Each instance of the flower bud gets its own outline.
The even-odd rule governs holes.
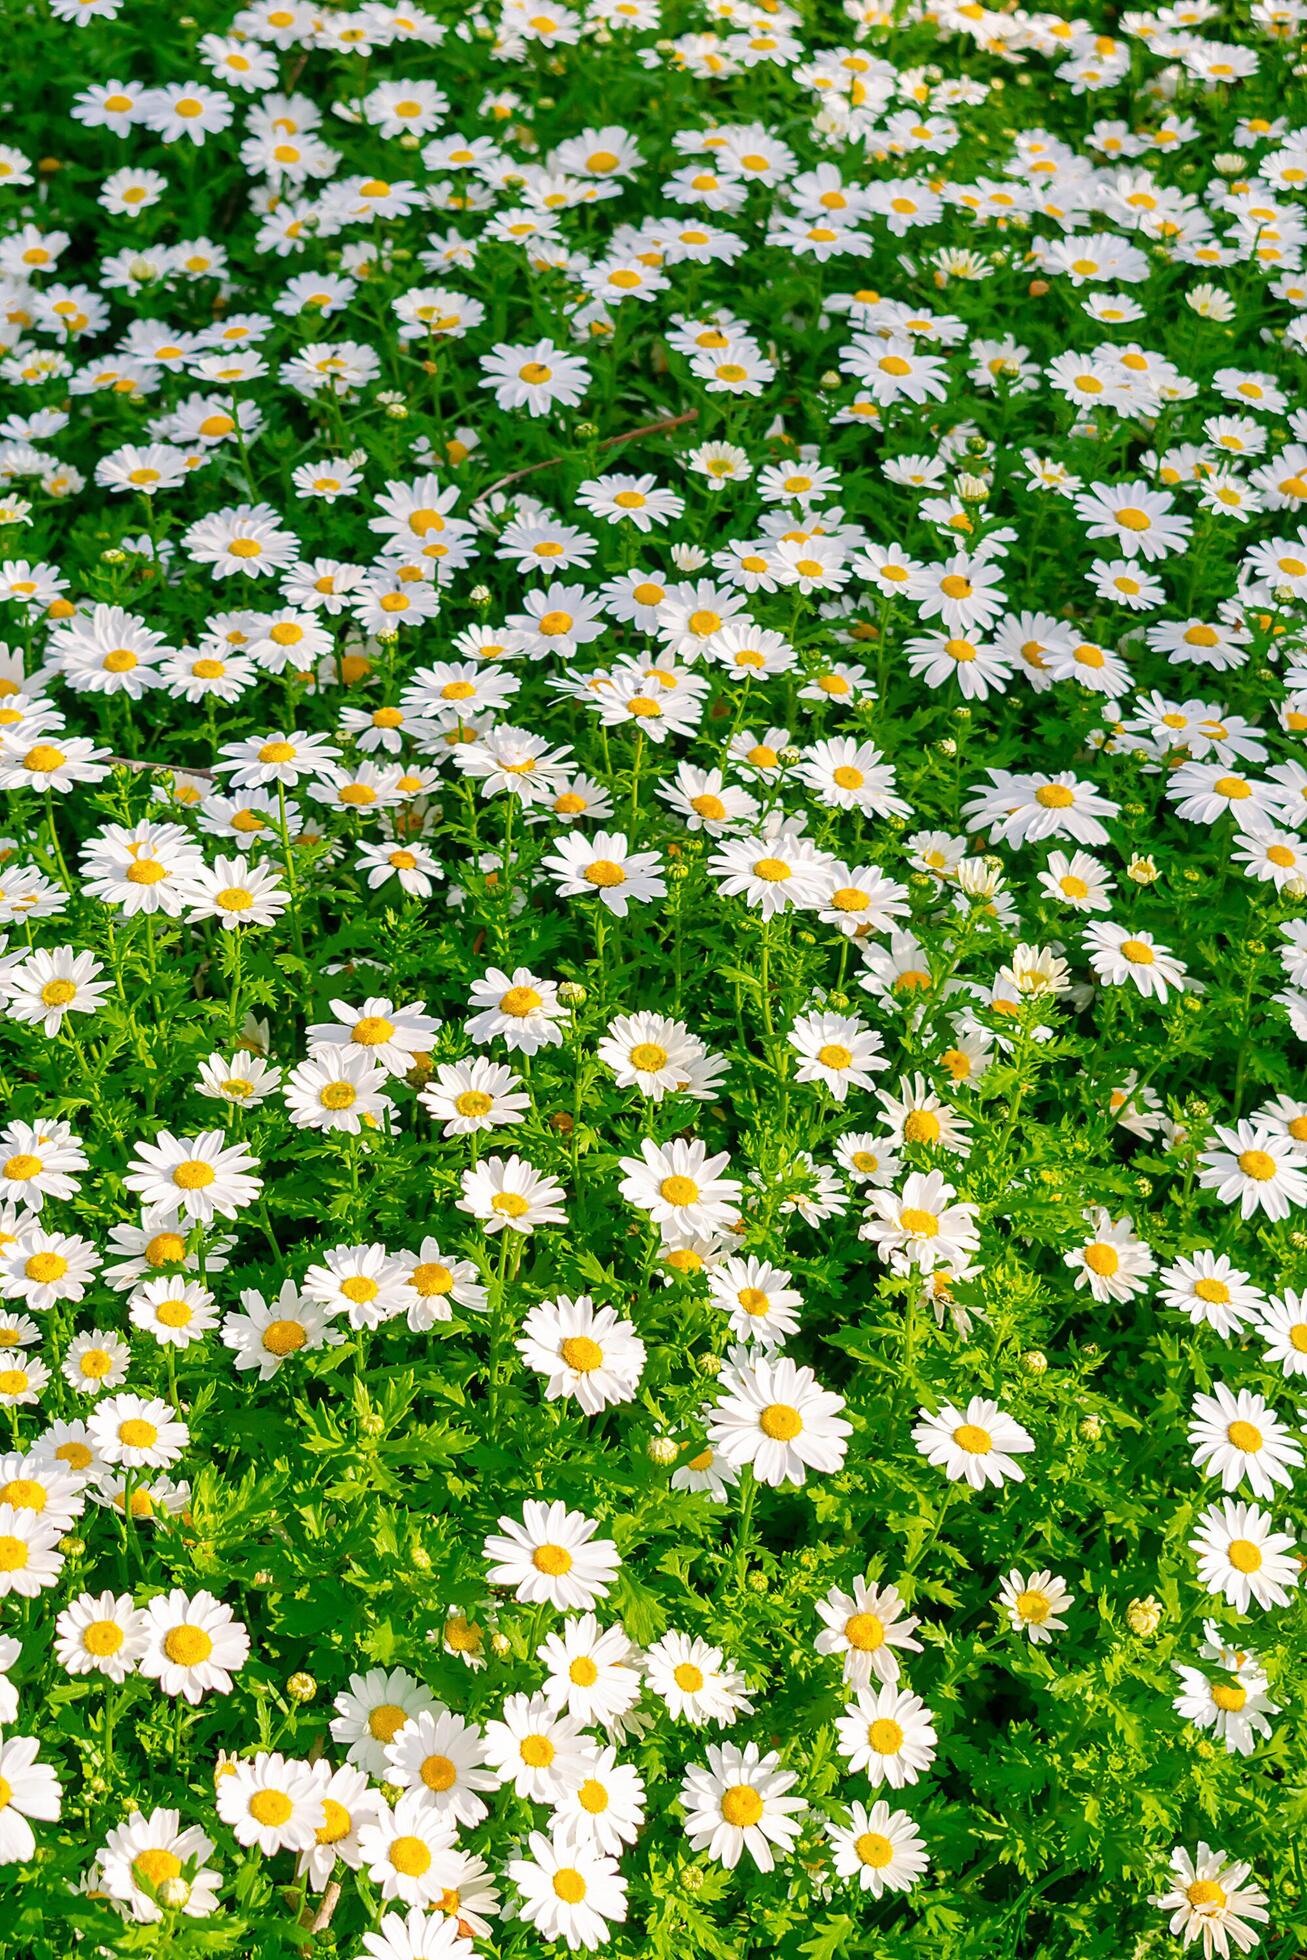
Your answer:
[[[646,1448],[649,1459],[657,1465],[668,1467],[675,1462],[679,1452],[679,1446],[673,1438],[665,1436],[657,1436],[649,1439]]]
[[[317,1682],[311,1674],[298,1670],[290,1675],[286,1684],[286,1691],[290,1700],[301,1705],[311,1702],[317,1694]]]
[[[1157,1631],[1163,1616],[1163,1609],[1159,1601],[1151,1594],[1141,1598],[1137,1597],[1131,1600],[1127,1608],[1127,1621],[1133,1633],[1141,1639],[1150,1639]]]

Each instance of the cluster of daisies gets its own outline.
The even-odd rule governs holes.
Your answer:
[[[1286,1778],[1301,1747],[1307,1332],[1307,148],[1302,0],[1182,0],[1115,19],[958,0],[630,0],[204,5],[168,23],[134,0],[35,0],[13,33],[49,77],[49,112],[13,103],[0,136],[0,1893],[97,1951],[316,1951],[340,1960],[432,1960],[605,1947],[620,1958],[869,1950],[883,1939],[1089,1957],[1170,1935],[1208,1958],[1307,1933]]]

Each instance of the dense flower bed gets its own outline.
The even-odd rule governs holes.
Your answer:
[[[147,0],[14,0],[0,184],[0,1951],[415,1960],[601,1947],[628,1960],[1108,1957],[1307,1944],[1302,1714],[1307,1207],[1307,295],[1302,0],[1064,14],[949,0],[591,0],[584,6],[200,4],[185,18]]]

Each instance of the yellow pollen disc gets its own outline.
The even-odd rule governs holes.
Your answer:
[[[1209,1683],[1211,1696],[1215,1705],[1224,1712],[1240,1712],[1247,1702],[1247,1690],[1236,1679],[1231,1678],[1226,1681]]]
[[[603,1363],[603,1350],[598,1343],[586,1336],[567,1337],[562,1343],[560,1350],[561,1357],[570,1369],[580,1373],[590,1373],[601,1367]]]
[[[1252,1423],[1242,1420],[1237,1420],[1230,1423],[1227,1428],[1227,1438],[1234,1448],[1245,1453],[1259,1452],[1263,1445],[1263,1434]]]
[[[457,1767],[449,1757],[435,1753],[423,1761],[420,1773],[423,1784],[432,1791],[443,1792],[453,1788],[457,1781]]]
[[[923,1237],[932,1238],[938,1235],[939,1223],[937,1215],[922,1209],[907,1207],[900,1214],[900,1224],[902,1229],[913,1237]]]
[[[673,1677],[676,1684],[684,1693],[693,1694],[700,1692],[705,1685],[705,1676],[697,1666],[689,1662],[682,1662],[673,1669]]]
[[[1131,938],[1121,942],[1120,951],[1124,958],[1132,964],[1150,966],[1155,963],[1155,951],[1148,943],[1138,939]]]
[[[883,1869],[893,1861],[894,1850],[891,1841],[882,1834],[874,1832],[864,1832],[855,1839],[854,1848],[861,1863],[874,1869]]]
[[[1227,1895],[1221,1886],[1213,1880],[1196,1880],[1187,1888],[1186,1896],[1191,1906],[1197,1909],[1208,1908],[1218,1910],[1225,1906]]]
[[[804,1427],[800,1412],[792,1406],[774,1402],[763,1409],[759,1418],[759,1426],[764,1434],[772,1440],[788,1442],[798,1435]]]
[[[1274,1158],[1269,1153],[1256,1149],[1250,1149],[1240,1154],[1238,1158],[1239,1169],[1248,1177],[1257,1182],[1267,1182],[1272,1180],[1277,1172]]]
[[[573,1563],[572,1555],[568,1549],[560,1545],[547,1543],[536,1548],[532,1555],[532,1563],[537,1570],[549,1576],[563,1576],[571,1570]]]
[[[721,1801],[721,1813],[725,1822],[735,1828],[743,1829],[756,1825],[763,1812],[762,1799],[754,1788],[746,1784],[731,1786],[723,1793]]]
[[[128,1418],[119,1425],[118,1436],[121,1443],[127,1448],[140,1450],[153,1448],[158,1440],[158,1431],[154,1424],[142,1418]]]
[[[697,1202],[699,1198],[699,1188],[694,1180],[686,1176],[673,1174],[663,1179],[659,1188],[661,1197],[670,1205],[680,1207]]]
[[[953,1440],[958,1447],[967,1454],[976,1455],[989,1453],[993,1446],[989,1432],[979,1426],[964,1422],[953,1431]]]
[[[214,1182],[216,1174],[212,1166],[203,1160],[189,1159],[183,1161],[176,1166],[172,1174],[172,1181],[177,1187],[187,1190],[194,1190],[206,1188]]]
[[[599,888],[614,888],[626,882],[626,873],[622,866],[611,860],[605,859],[597,859],[585,868],[583,875],[588,882]]]
[[[1047,1596],[1042,1591],[1026,1589],[1018,1594],[1015,1601],[1016,1611],[1024,1623],[1042,1625],[1051,1617],[1052,1605]]]
[[[1115,1247],[1110,1244],[1100,1242],[1092,1244],[1085,1249],[1084,1262],[1094,1273],[1102,1277],[1112,1276],[1118,1271],[1120,1264],[1119,1255]]]
[[[324,1821],[316,1833],[316,1842],[320,1844],[337,1844],[348,1836],[352,1828],[352,1820],[349,1812],[337,1801],[329,1797],[323,1799]]]
[[[284,1357],[304,1346],[307,1338],[306,1332],[302,1324],[293,1320],[279,1319],[269,1322],[262,1331],[261,1344],[265,1350],[279,1357]]]
[[[132,1859],[132,1870],[137,1878],[156,1890],[166,1881],[177,1878],[182,1873],[182,1862],[173,1852],[161,1847],[144,1849]]]
[[[902,1746],[904,1739],[904,1732],[898,1723],[891,1718],[881,1717],[872,1721],[868,1727],[868,1742],[875,1752],[882,1755],[895,1755]]]
[[[40,996],[44,1004],[50,1007],[66,1006],[76,995],[76,984],[68,979],[52,979],[42,988]]]
[[[582,1785],[577,1794],[582,1808],[592,1815],[598,1815],[607,1810],[609,1803],[607,1792],[603,1785],[593,1778],[588,1778]]]
[[[533,988],[522,986],[513,986],[500,999],[499,1010],[513,1018],[524,1018],[542,1006],[542,998]]]
[[[851,1648],[859,1652],[875,1652],[885,1643],[885,1631],[883,1621],[875,1614],[868,1611],[855,1614],[846,1622],[844,1630],[846,1640]]]
[[[163,1646],[167,1658],[176,1665],[184,1667],[193,1667],[207,1661],[213,1652],[213,1642],[209,1634],[202,1628],[185,1623],[169,1630],[164,1639]]]
[[[1254,1573],[1260,1569],[1263,1563],[1263,1555],[1259,1546],[1247,1539],[1236,1538],[1231,1541],[1228,1547],[1227,1555],[1232,1566],[1238,1571],[1246,1575]]]
[[[556,1753],[554,1745],[548,1737],[537,1734],[531,1734],[523,1738],[519,1746],[522,1761],[532,1768],[546,1768],[553,1762]]]
[[[368,1728],[373,1738],[384,1743],[389,1743],[408,1720],[407,1712],[397,1704],[380,1704],[368,1714]]]
[[[390,1861],[395,1870],[408,1877],[419,1877],[426,1873],[432,1862],[432,1853],[422,1839],[409,1835],[401,1835],[392,1841],[389,1852]]]

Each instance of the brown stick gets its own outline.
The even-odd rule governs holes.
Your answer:
[[[679,415],[642,426],[603,440],[597,448],[606,449],[650,435],[664,432],[698,420],[698,409],[692,409]],[[502,488],[537,472],[551,467],[562,458],[555,456],[513,472],[498,479],[473,499],[473,507],[480,504]]]

